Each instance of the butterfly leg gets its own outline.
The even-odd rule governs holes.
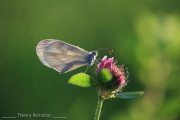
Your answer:
[[[89,68],[89,66],[87,66],[84,72],[84,73],[88,73],[87,72]]]

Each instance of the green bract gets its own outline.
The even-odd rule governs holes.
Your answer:
[[[138,91],[134,92],[122,92],[116,93],[116,95],[112,98],[118,98],[127,99],[131,99],[136,98],[144,94],[144,92],[142,91]]]
[[[112,76],[111,72],[107,69],[102,69],[99,74],[98,76],[98,80],[103,83],[106,83],[112,80]]]
[[[90,87],[91,85],[91,83],[90,76],[84,73],[79,73],[74,75],[69,79],[68,83],[74,85],[82,87]]]

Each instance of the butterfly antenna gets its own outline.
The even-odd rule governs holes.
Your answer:
[[[108,51],[109,54],[112,54],[113,53],[113,49],[111,48],[100,48],[95,51]]]

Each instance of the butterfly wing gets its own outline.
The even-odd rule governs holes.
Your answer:
[[[50,68],[52,68],[59,72],[63,72],[64,73],[73,70],[77,68],[85,65],[89,65],[88,52],[83,49],[82,49],[78,47],[67,43],[59,40],[51,39],[46,39],[41,41],[40,41],[37,46],[36,49],[37,54],[41,62],[46,66]]]

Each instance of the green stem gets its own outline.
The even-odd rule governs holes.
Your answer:
[[[95,114],[94,120],[99,120],[100,119],[101,111],[104,99],[100,97],[98,97],[98,101],[96,109]]]

